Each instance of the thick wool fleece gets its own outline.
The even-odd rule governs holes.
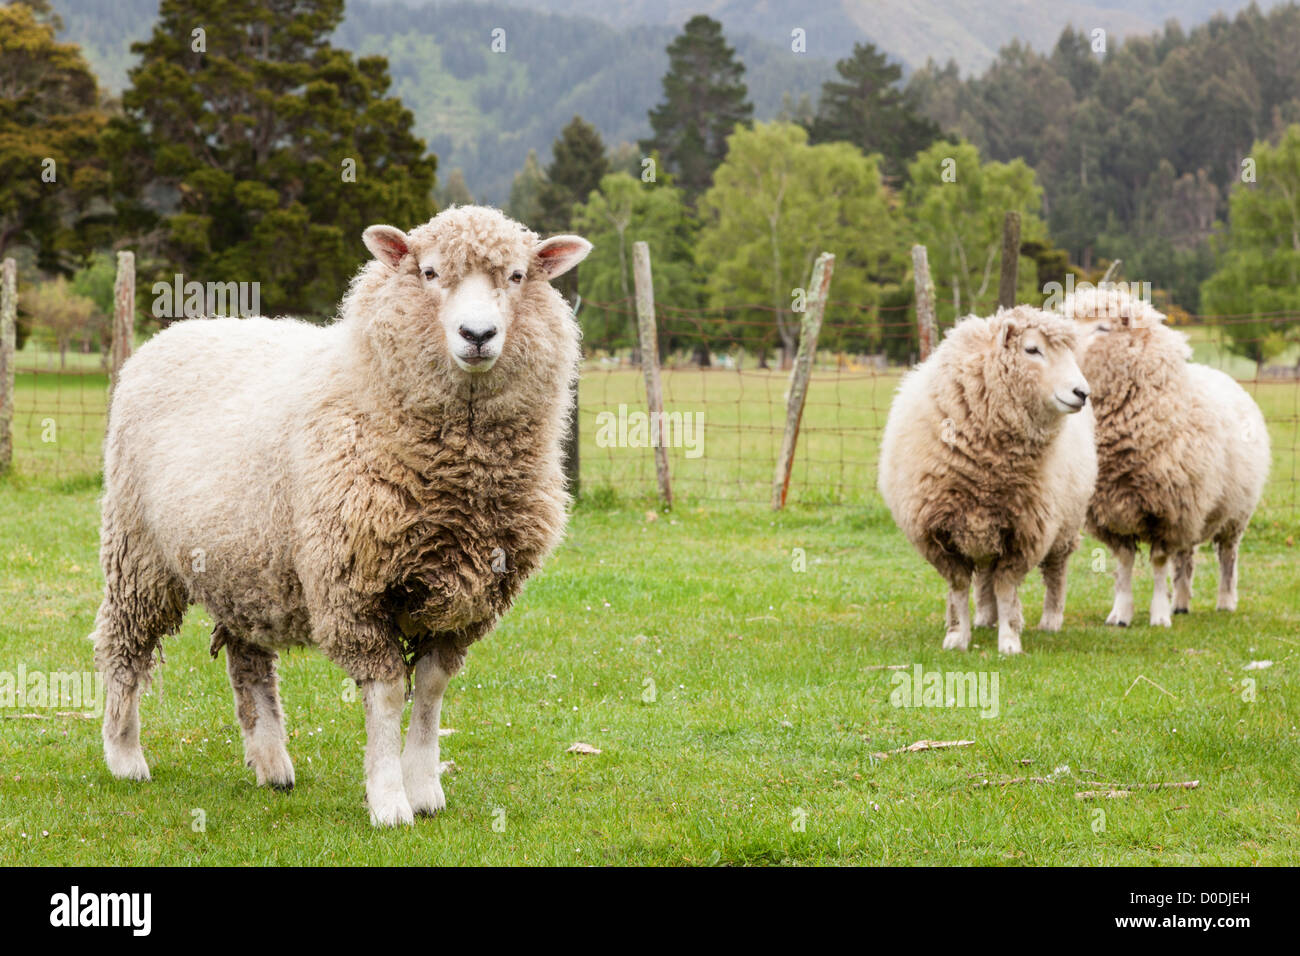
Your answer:
[[[1068,299],[1062,309],[1081,321],[1104,324],[1110,331],[1092,328],[1080,364],[1092,387],[1097,419],[1098,481],[1088,512],[1088,531],[1113,549],[1132,549],[1140,542],[1150,543],[1154,555],[1183,553],[1208,540],[1234,544],[1244,531],[1263,491],[1270,465],[1269,434],[1259,407],[1238,383],[1221,371],[1190,362],[1191,350],[1184,335],[1163,325],[1160,313],[1130,303],[1109,312],[1094,308],[1094,302]]]
[[[904,377],[890,411],[880,449],[879,488],[895,519],[909,540],[954,588],[964,589],[976,567],[1019,580],[1049,556],[1060,562],[1075,548],[1095,475],[1091,410],[1067,416],[1041,410],[1038,372],[1019,345],[1025,330],[1035,328],[1054,346],[1073,350],[1076,333],[1072,323],[1023,305],[986,319],[970,317],[958,323],[923,364]]]
[[[101,550],[107,590],[96,623],[97,664],[132,685],[147,680],[150,657],[162,634],[175,632],[186,604],[202,603],[231,640],[272,650],[295,644],[315,644],[357,681],[403,679],[416,656],[435,652],[448,673],[459,669],[467,646],[488,632],[564,531],[567,500],[559,448],[579,356],[578,330],[569,308],[548,282],[531,250],[538,237],[495,210],[469,206],[447,211],[410,233],[411,252],[396,266],[370,261],[353,281],[334,325],[321,328],[286,319],[198,320],[177,323],[146,344],[125,366],[113,399],[106,449]],[[486,272],[503,289],[507,263],[530,262],[500,357],[490,372],[473,376],[456,368],[435,306],[417,276],[417,259],[435,249],[448,282],[470,271]]]

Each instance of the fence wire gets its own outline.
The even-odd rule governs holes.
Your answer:
[[[674,498],[678,504],[725,502],[768,504],[785,424],[790,371],[782,368],[772,308],[757,305],[723,309],[656,309],[665,411],[675,427],[665,436]],[[878,442],[898,381],[915,354],[914,313],[910,305],[894,307],[832,301],[827,306],[796,449],[787,502],[814,506],[874,503]],[[14,469],[24,475],[59,480],[92,479],[101,469],[108,396],[108,376],[103,355],[74,346],[65,355],[34,338],[15,357]],[[653,449],[636,422],[647,413],[644,377],[625,331],[603,337],[587,330],[578,405],[582,494],[613,494],[621,499],[653,501],[658,494]],[[1225,341],[1234,323],[1250,323],[1262,338],[1300,328],[1300,312],[1262,316],[1206,316],[1178,328],[1191,336],[1196,360],[1222,369],[1241,381],[1263,410],[1272,438],[1273,466],[1260,511],[1290,516],[1300,514],[1300,363],[1259,366],[1226,350]],[[633,324],[636,309],[631,300],[585,303],[582,318],[597,310]],[[893,340],[900,360],[892,364],[862,343]],[[603,328],[621,328],[622,322],[604,322]]]

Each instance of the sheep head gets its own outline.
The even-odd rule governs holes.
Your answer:
[[[389,225],[374,225],[365,230],[363,241],[375,258],[359,277],[350,296],[359,311],[369,316],[368,334],[375,349],[389,364],[407,362],[440,380],[453,393],[461,391],[469,378],[479,381],[484,391],[505,387],[506,380],[523,373],[561,367],[576,354],[577,331],[567,307],[549,282],[577,265],[592,248],[587,240],[571,234],[544,239],[492,207],[451,207],[408,233]]]
[[[1003,309],[987,321],[992,346],[986,353],[986,376],[1000,382],[1007,393],[1015,396],[1035,420],[1048,422],[1081,410],[1087,401],[1091,388],[1079,366],[1076,353],[1078,339],[1074,324],[1057,316],[1029,306],[1019,306],[1013,309]]]

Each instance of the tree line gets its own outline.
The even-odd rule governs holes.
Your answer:
[[[562,128],[545,164],[532,152],[514,178],[507,210],[540,232],[582,231],[597,247],[567,291],[584,299],[581,317],[589,349],[636,352],[631,312],[631,242],[647,240],[653,252],[657,301],[693,319],[670,324],[660,350],[689,352],[701,363],[728,349],[786,365],[796,348],[801,293],[819,251],[839,258],[823,345],[905,361],[914,354],[909,247],[919,241],[928,247],[944,323],[994,307],[1001,220],[1008,209],[1022,215],[1021,299],[1040,300],[1047,283],[1099,278],[1111,259],[1122,257],[1126,276],[1155,282],[1166,308],[1256,316],[1226,327],[1238,352],[1262,362],[1293,347],[1300,299],[1300,79],[1283,51],[1300,35],[1300,8],[1294,4],[1208,24],[1096,49],[1096,38],[1067,28],[1049,55],[1012,43],[982,76],[965,78],[932,63],[903,83],[900,67],[870,44],[858,44],[823,87],[818,102],[790,97],[776,120],[756,123],[744,65],[715,19],[694,16],[667,48],[669,63],[644,141],[610,147],[581,115]],[[343,0],[164,0],[119,102],[104,97],[77,46],[56,41],[57,14],[45,0],[0,5],[0,170],[0,255],[12,248],[41,274],[70,279],[32,300],[54,315],[54,303],[79,297],[107,312],[104,281],[110,248],[128,244],[138,252],[143,298],[153,282],[179,273],[211,282],[259,281],[264,312],[327,320],[357,263],[361,229],[376,221],[414,225],[448,203],[473,201],[462,174],[437,178],[437,159],[417,135],[411,108],[394,95],[387,60],[334,45]]]

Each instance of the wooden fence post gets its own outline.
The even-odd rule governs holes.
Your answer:
[[[1018,273],[1018,264],[1020,249],[1020,213],[1012,211],[1005,213],[999,291],[999,307],[1009,309],[1015,307]]]
[[[16,285],[17,266],[14,258],[5,258],[0,269],[0,475],[12,467],[14,446],[13,434],[16,345],[17,290]]]
[[[571,409],[562,446],[562,466],[568,482],[569,491],[573,498],[577,499],[580,493],[579,389],[580,368],[579,377],[575,377],[570,390]],[[573,317],[576,322],[581,306],[581,296],[579,296],[573,308]]]
[[[114,317],[110,350],[110,387],[115,388],[121,368],[133,351],[135,312],[135,277],[134,252],[120,250],[117,254],[117,269],[114,292]]]
[[[914,273],[915,298],[920,361],[925,361],[936,344],[935,291],[928,264],[927,251],[924,245],[917,244],[913,246],[911,251]]]
[[[802,317],[799,347],[796,355],[787,404],[785,430],[773,480],[772,509],[778,510],[784,507],[792,471],[795,451],[817,344],[835,261],[834,254],[823,252],[815,262],[805,300],[805,310]]]
[[[665,507],[672,507],[672,497],[664,430],[663,401],[660,377],[652,276],[649,250],[646,242],[638,241],[633,243],[633,264],[638,327],[643,372],[645,377],[648,407],[650,418],[650,434],[654,450],[658,485],[661,499]]]

